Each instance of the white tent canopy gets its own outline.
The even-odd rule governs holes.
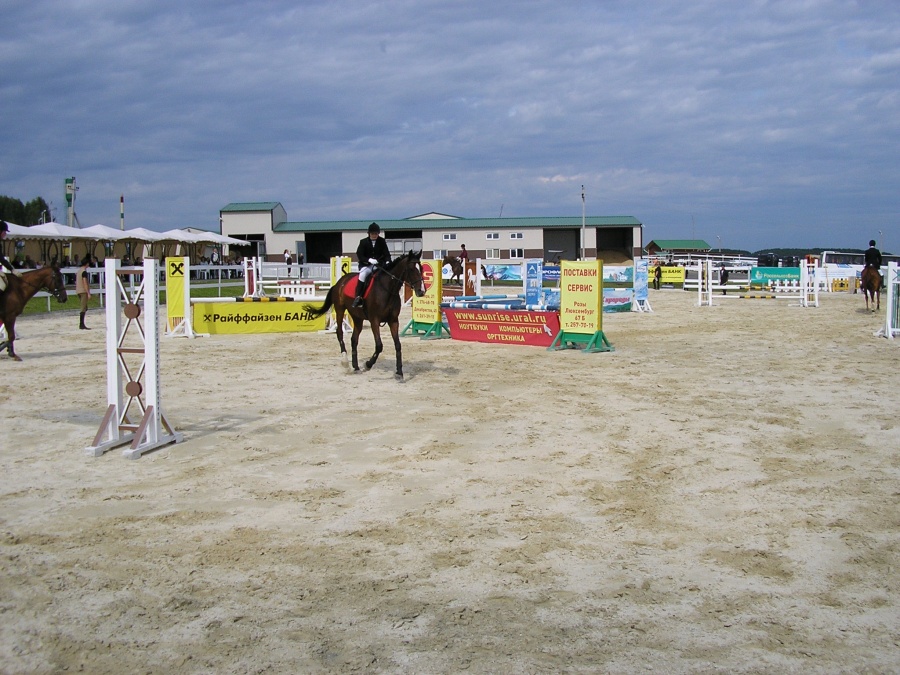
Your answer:
[[[92,238],[101,241],[115,241],[126,238],[126,231],[117,229],[101,224],[97,224],[83,229],[82,232],[90,234]]]
[[[122,239],[129,239],[147,242],[156,242],[161,241],[166,238],[159,232],[148,230],[144,228],[134,228],[129,230],[124,230]]]
[[[203,233],[203,239],[200,241],[206,241],[219,244],[242,246],[249,245],[247,241],[212,232],[207,231]],[[199,234],[195,232],[194,234]]]
[[[67,241],[71,240],[92,239],[91,235],[85,234],[84,230],[63,225],[59,223],[49,222],[25,228],[30,235],[42,235],[40,238],[55,240],[63,240]]]
[[[246,241],[205,230],[193,230],[174,229],[164,232],[159,232],[141,228],[121,230],[101,224],[97,224],[86,228],[75,228],[52,222],[26,227],[9,223],[9,239],[34,240],[70,241],[76,240],[111,241],[127,240],[151,243],[173,241],[181,243],[206,243],[244,246]]]
[[[30,232],[31,228],[22,226],[5,221],[8,227],[8,235],[10,239],[33,239],[46,238],[44,235],[34,234]]]

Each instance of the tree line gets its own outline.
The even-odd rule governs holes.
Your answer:
[[[41,197],[37,197],[25,203],[16,198],[0,195],[0,220],[23,226],[29,226],[52,220],[50,208],[45,200]]]

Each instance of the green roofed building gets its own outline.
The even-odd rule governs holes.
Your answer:
[[[582,217],[464,218],[433,212],[402,219],[369,218],[337,221],[289,221],[279,202],[228,203],[220,212],[221,234],[248,241],[246,255],[261,256],[270,261],[281,261],[285,248],[294,254],[303,253],[306,263],[327,263],[332,256],[349,256],[355,260],[355,252],[370,223],[378,224],[394,256],[413,250],[422,250],[426,258],[460,254],[461,245],[465,244],[470,259],[507,260],[539,258],[552,263],[561,259],[575,260],[581,257],[583,245],[585,258],[618,258],[617,262],[642,256],[642,222],[631,216],[585,216],[582,229]]]
[[[708,243],[703,240],[689,239],[677,239],[675,240],[653,240],[648,243],[646,249],[648,255],[653,256],[661,254],[668,254],[709,253],[711,249]]]

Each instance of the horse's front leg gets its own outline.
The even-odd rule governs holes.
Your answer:
[[[343,334],[343,329],[344,309],[342,308],[335,311],[336,327],[336,335],[339,343],[342,359],[346,365],[347,362],[347,354]]]
[[[402,366],[402,352],[401,343],[399,335],[399,321],[389,322],[389,326],[395,348],[396,360],[396,369],[395,378],[402,381],[404,378]]]
[[[363,321],[354,319],[353,326],[353,330],[351,336],[351,363],[354,371],[359,371],[358,358],[358,347],[359,337]]]
[[[3,324],[7,333],[6,349],[9,356],[13,360],[21,362],[23,360],[14,352],[15,330],[15,318],[10,321]]]
[[[377,321],[371,324],[375,342],[375,350],[370,359],[366,361],[365,365],[367,370],[371,369],[374,365],[383,349],[383,344],[380,333],[380,329]]]

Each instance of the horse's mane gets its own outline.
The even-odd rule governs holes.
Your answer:
[[[406,253],[399,257],[395,258],[389,263],[385,267],[386,270],[391,271],[399,264],[401,260],[407,259],[411,257],[417,257],[421,255],[421,252],[416,252],[412,251]]]

